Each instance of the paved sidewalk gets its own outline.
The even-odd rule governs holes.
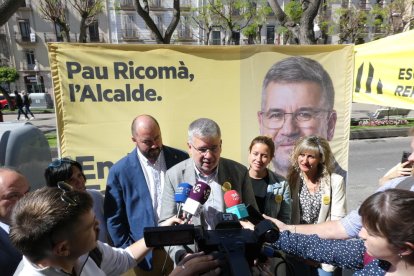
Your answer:
[[[35,119],[27,121],[36,126],[43,132],[46,133],[56,131],[56,120],[55,113],[36,113],[36,110],[32,110],[35,116]],[[4,122],[18,122],[17,119],[17,113],[13,113],[15,114],[3,114],[3,118]],[[20,122],[25,122],[25,119],[23,115],[20,118]]]

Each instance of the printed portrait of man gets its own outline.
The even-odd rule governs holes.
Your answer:
[[[292,56],[284,59],[274,64],[268,71],[264,79],[262,87],[261,106],[261,110],[257,113],[259,124],[261,134],[271,136],[275,144],[275,156],[273,159],[273,164],[275,172],[286,177],[290,162],[290,155],[294,147],[295,141],[300,137],[310,135],[317,135],[327,139],[330,142],[333,138],[338,115],[334,109],[334,101],[335,93],[333,84],[330,76],[320,63],[311,59],[299,56]],[[338,173],[342,175],[345,173]]]

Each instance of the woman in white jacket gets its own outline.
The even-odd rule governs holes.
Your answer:
[[[291,158],[292,165],[289,170],[287,178],[290,184],[292,193],[292,215],[291,220],[292,224],[313,224],[331,220],[338,220],[346,215],[345,183],[343,177],[334,173],[334,158],[328,142],[326,139],[316,136],[307,136],[299,139],[296,143]],[[334,267],[322,264],[308,263],[302,263],[294,258],[289,258],[293,264],[297,275],[333,275]]]

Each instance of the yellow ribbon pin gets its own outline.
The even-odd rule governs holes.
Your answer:
[[[323,198],[323,204],[328,205],[330,204],[330,196],[328,195],[324,195]]]
[[[283,199],[283,196],[278,194],[276,195],[275,196],[275,202],[277,203],[281,203]]]
[[[224,182],[222,186],[222,190],[225,192],[229,191],[233,188],[232,187],[231,183],[227,182]]]

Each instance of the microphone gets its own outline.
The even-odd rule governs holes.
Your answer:
[[[189,195],[192,188],[192,187],[193,186],[188,183],[180,183],[177,188],[176,192],[175,193],[175,202],[177,203],[178,207],[178,211],[176,216],[177,218],[181,217],[181,210],[183,205],[187,199]]]
[[[249,215],[246,208],[245,204],[241,203],[241,199],[238,193],[234,190],[229,190],[231,191],[227,191],[224,195],[224,199],[226,207],[226,213],[230,213],[236,215],[238,219],[243,219],[248,217]]]
[[[192,216],[198,217],[201,212],[202,206],[207,200],[210,194],[211,190],[210,186],[207,184],[203,182],[199,181],[197,181],[190,192],[189,196],[188,197],[183,206],[182,210],[183,210],[188,213],[185,223],[188,223]]]

